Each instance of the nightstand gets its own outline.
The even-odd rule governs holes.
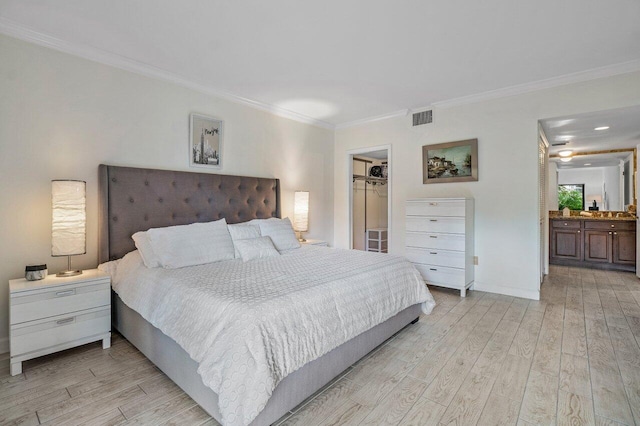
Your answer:
[[[100,270],[86,270],[80,275],[69,277],[58,277],[51,275],[40,281],[28,281],[24,279],[10,280],[10,287],[10,350],[11,376],[22,373],[22,362],[30,359],[99,340],[103,341],[103,349],[110,347],[111,305],[110,276]]]
[[[323,246],[328,247],[328,243],[326,241],[314,239],[308,239],[305,241],[300,243],[302,244],[319,246]]]

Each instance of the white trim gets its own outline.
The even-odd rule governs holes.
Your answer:
[[[387,246],[389,252],[393,238],[392,225],[392,210],[393,200],[392,195],[393,171],[392,148],[391,144],[353,149],[346,152],[347,168],[348,172],[347,179],[348,190],[347,191],[347,215],[349,234],[349,241],[348,248],[353,250],[353,210],[352,206],[353,200],[353,155],[364,154],[372,151],[387,150],[388,179],[387,182],[387,200],[388,216],[387,221],[388,237]]]
[[[498,285],[493,285],[485,284],[475,281],[472,289],[474,290],[505,295],[510,296],[523,298],[535,300],[540,300],[540,291],[536,289],[537,290],[531,290],[527,289],[510,287]]]
[[[511,86],[494,90],[433,103],[433,106],[441,108],[447,108],[500,98],[523,94],[556,87],[560,86],[573,84],[629,73],[640,71],[640,59],[587,70],[523,84]]]
[[[0,16],[0,33],[29,42],[103,64],[152,78],[165,81],[203,93],[268,112],[275,115],[308,124],[332,130],[336,128],[333,124],[284,109],[280,107],[236,95],[226,91],[220,90],[204,84],[192,81],[184,77],[136,60],[117,54],[79,43],[65,41],[31,29],[24,25]]]
[[[385,114],[369,117],[339,124],[338,123],[335,127],[336,130],[348,128],[358,126],[365,124],[397,117],[406,116],[412,111],[408,109],[401,110]]]
[[[3,337],[5,338],[0,338],[0,354],[8,353],[10,349],[9,342],[9,338],[7,337]]]
[[[640,59],[592,69],[565,75],[509,87],[494,90],[457,98],[435,102],[426,107],[408,109],[338,124],[334,127],[337,130],[367,124],[373,122],[397,117],[411,113],[430,109],[443,108],[447,108],[523,94],[565,85],[573,84],[619,75],[640,71]]]

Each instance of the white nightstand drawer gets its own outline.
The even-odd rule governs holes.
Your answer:
[[[79,313],[56,316],[50,319],[35,321],[20,325],[11,326],[11,356],[13,357],[80,339],[110,332],[110,307],[87,310]]]
[[[465,200],[461,199],[459,200],[424,200],[416,201],[408,200],[406,206],[406,216],[452,216],[465,217]]]
[[[429,248],[442,249],[446,250],[463,251],[465,250],[465,245],[466,239],[464,235],[450,234],[427,233],[417,232],[406,232],[406,247]]]
[[[463,269],[451,268],[433,265],[414,264],[425,280],[428,284],[441,285],[449,287],[461,288],[465,286],[465,270]]]
[[[110,285],[107,281],[94,284],[73,284],[55,287],[50,289],[29,291],[12,294],[11,299],[10,324],[17,324],[29,321],[51,317],[58,315],[109,305],[110,301]]]
[[[457,268],[465,268],[465,252],[434,249],[426,249],[407,247],[406,250],[406,257],[412,262],[421,264],[434,265]]]

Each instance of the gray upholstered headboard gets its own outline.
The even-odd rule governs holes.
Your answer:
[[[116,259],[135,249],[134,243],[130,236],[136,232],[159,227],[211,221],[226,218],[228,223],[236,223],[258,218],[280,217],[279,179],[275,179],[137,168],[99,165],[99,214],[100,218],[99,233],[99,262]]]

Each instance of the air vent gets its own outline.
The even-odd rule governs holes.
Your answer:
[[[568,144],[568,142],[554,142],[556,143],[552,143],[551,146],[563,146]]]
[[[413,126],[415,126],[432,123],[433,119],[432,112],[432,110],[426,110],[428,111],[423,111],[418,113],[414,113],[413,116]]]

